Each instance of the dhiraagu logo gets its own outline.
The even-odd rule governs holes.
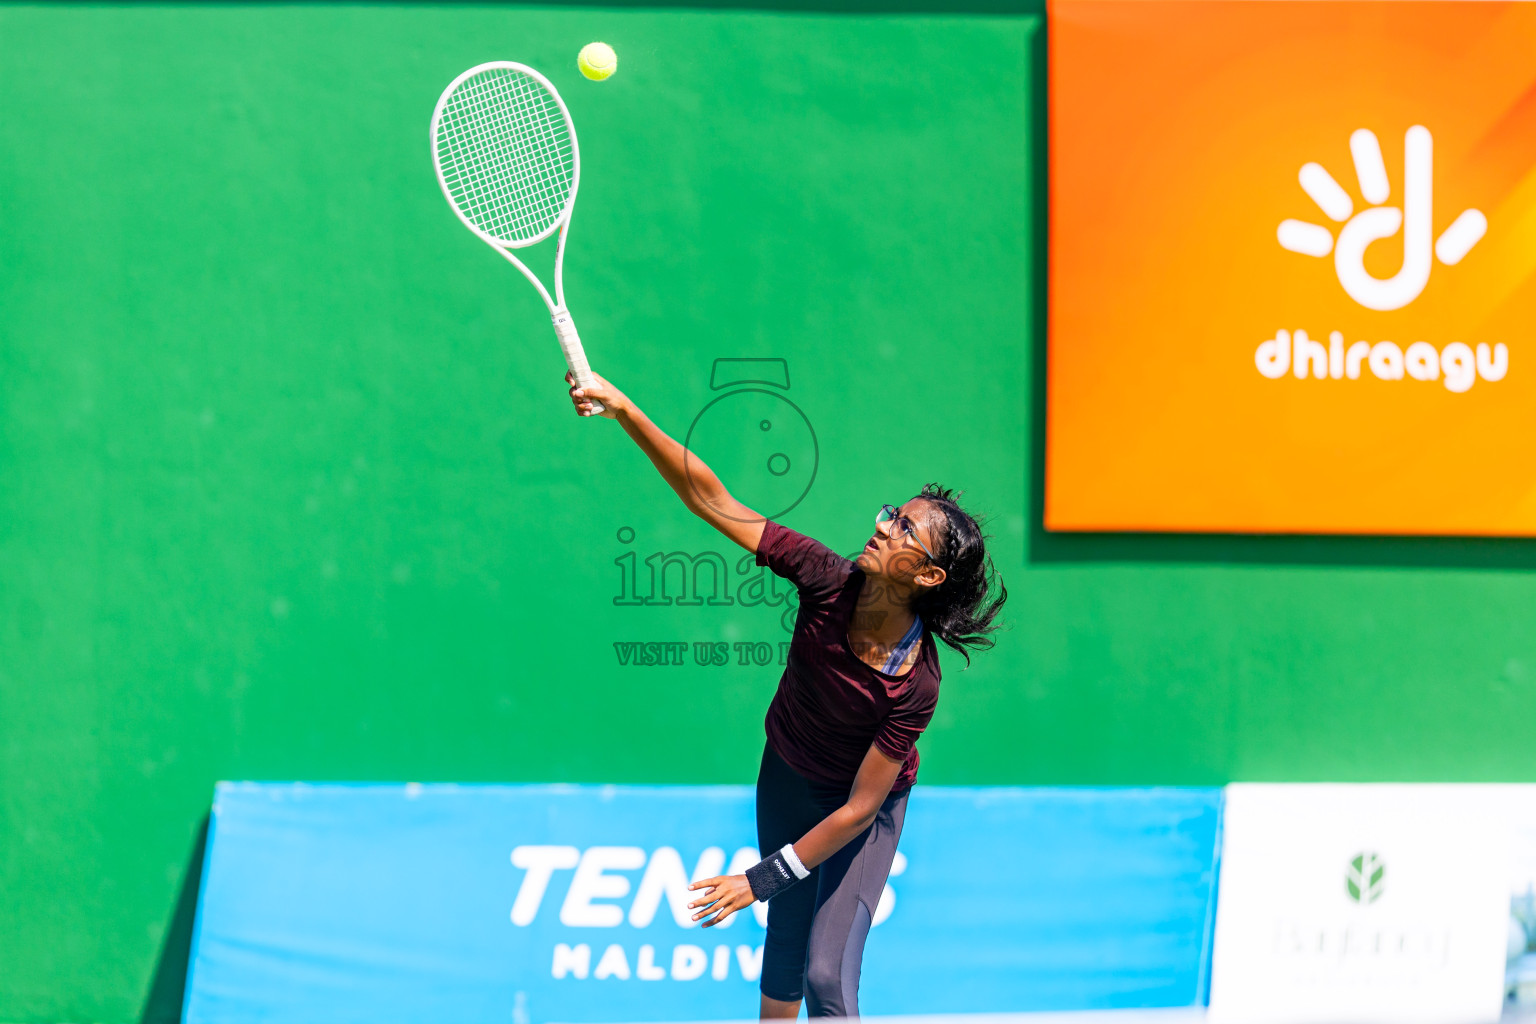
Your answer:
[[[1364,205],[1357,210],[1354,197],[1325,167],[1313,161],[1302,165],[1298,176],[1301,188],[1326,218],[1340,225],[1336,237],[1332,228],[1307,220],[1285,219],[1277,227],[1278,244],[1290,252],[1321,259],[1331,255],[1337,279],[1348,296],[1367,310],[1386,312],[1406,308],[1424,292],[1436,261],[1449,268],[1458,265],[1487,233],[1489,221],[1481,211],[1471,207],[1460,212],[1436,237],[1434,231],[1433,138],[1426,126],[1414,125],[1405,132],[1400,206],[1393,202],[1394,192],[1377,135],[1363,127],[1349,136],[1355,183]],[[1403,345],[1395,341],[1355,341],[1346,347],[1343,331],[1331,331],[1327,345],[1310,337],[1305,329],[1280,330],[1255,351],[1255,364],[1262,375],[1275,380],[1290,372],[1298,379],[1360,380],[1366,367],[1376,380],[1442,381],[1452,393],[1466,393],[1479,378],[1490,382],[1502,380],[1508,371],[1508,350],[1505,344],[1452,340],[1442,347],[1420,339]],[[1377,278],[1366,267],[1366,251],[1373,243],[1395,236],[1402,231],[1402,262],[1395,275]]]
[[[1329,227],[1289,218],[1278,226],[1279,245],[1295,253],[1321,258],[1333,253],[1336,273],[1347,295],[1369,310],[1387,311],[1402,308],[1418,297],[1428,282],[1434,256],[1447,267],[1459,263],[1487,231],[1487,218],[1477,209],[1463,210],[1433,242],[1433,141],[1427,128],[1415,125],[1406,132],[1401,207],[1389,204],[1392,192],[1377,135],[1364,128],[1351,134],[1350,147],[1360,196],[1370,205],[1356,214],[1352,197],[1323,166],[1310,161],[1298,173],[1301,187],[1327,217],[1343,224],[1336,241]],[[1397,274],[1380,280],[1365,270],[1364,254],[1371,243],[1394,235],[1403,229],[1403,262]]]
[[[1377,853],[1367,851],[1356,855],[1349,863],[1345,878],[1345,890],[1350,900],[1362,906],[1371,905],[1380,898],[1384,890],[1385,864]]]

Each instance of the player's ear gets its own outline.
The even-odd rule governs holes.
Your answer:
[[[913,579],[921,586],[936,587],[943,583],[947,576],[946,571],[930,562]]]

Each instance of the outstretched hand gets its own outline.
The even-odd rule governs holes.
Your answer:
[[[719,876],[694,882],[689,886],[689,890],[708,890],[701,898],[689,904],[689,909],[704,907],[692,919],[709,918],[704,924],[705,928],[722,923],[734,913],[751,906],[756,901],[746,876],[742,875]]]
[[[619,408],[627,403],[627,397],[602,377],[594,372],[595,385],[584,388],[578,386],[572,373],[568,371],[564,378],[569,387],[569,392],[577,415],[584,417],[594,415],[592,400],[597,399],[604,407],[603,412],[596,414],[611,419],[616,419]]]

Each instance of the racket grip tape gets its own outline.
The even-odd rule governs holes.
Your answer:
[[[593,386],[597,383],[588,363],[572,318],[567,310],[561,309],[553,313],[552,320],[555,332],[567,365],[579,387],[585,388]],[[591,402],[594,413],[601,413],[606,408],[598,401],[592,398]]]

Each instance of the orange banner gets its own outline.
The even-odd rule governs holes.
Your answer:
[[[1536,290],[1536,3],[1264,0],[1053,0],[1050,7],[1050,310],[1045,523],[1052,530],[1536,535]]]

